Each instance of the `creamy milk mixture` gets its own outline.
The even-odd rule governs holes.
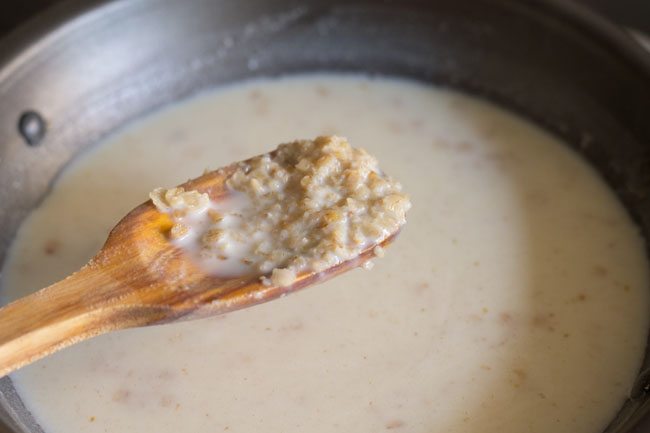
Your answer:
[[[626,398],[641,362],[648,323],[648,275],[641,237],[618,202],[594,172],[553,137],[489,104],[468,97],[407,82],[355,77],[318,76],[247,83],[195,99],[138,123],[81,158],[63,174],[49,196],[22,226],[4,271],[4,292],[11,299],[50,284],[78,268],[100,248],[110,228],[157,186],[178,184],[203,172],[268,151],[273,144],[325,134],[340,134],[377,157],[385,170],[401,182],[414,203],[400,237],[372,271],[355,270],[329,282],[267,304],[205,320],[114,333],[71,347],[11,375],[28,408],[48,433],[93,432],[228,432],[309,433],[328,432],[546,432],[595,433],[602,430]]]

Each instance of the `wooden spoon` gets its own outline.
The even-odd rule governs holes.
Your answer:
[[[180,249],[168,242],[167,233],[172,225],[171,218],[157,210],[150,200],[134,209],[114,227],[100,252],[77,272],[60,281],[29,296],[20,299],[0,309],[0,377],[14,370],[67,346],[110,331],[198,318],[220,314],[269,301],[312,284],[319,283],[360,265],[372,258],[374,245],[370,246],[355,258],[318,273],[302,273],[290,287],[264,286],[257,276],[224,279],[202,272]],[[227,195],[225,181],[237,167],[233,165],[207,173],[182,185],[186,190],[196,190],[207,193],[213,201]],[[380,244],[385,246],[395,238],[396,232]]]

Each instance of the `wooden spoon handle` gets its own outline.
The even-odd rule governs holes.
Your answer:
[[[71,276],[31,295],[20,299],[0,309],[0,377],[16,369],[62,348],[91,337],[118,328],[127,327],[132,321],[115,320],[120,314],[131,313],[120,309],[117,303],[111,308],[111,301],[96,295],[108,292],[118,284],[101,272],[87,266]]]

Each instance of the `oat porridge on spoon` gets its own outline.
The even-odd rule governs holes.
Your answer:
[[[63,280],[0,309],[0,376],[66,346],[109,331],[221,314],[270,300],[368,263],[371,258],[383,255],[383,246],[392,241],[405,221],[410,202],[398,183],[381,173],[376,160],[365,151],[351,147],[345,138],[338,137],[319,137],[313,141],[303,140],[281,145],[275,151],[210,172],[172,189],[158,188],[151,193],[152,200],[135,208],[113,229],[101,251],[82,269]]]

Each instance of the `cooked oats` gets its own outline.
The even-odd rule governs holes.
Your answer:
[[[207,194],[175,188],[167,190],[159,188],[152,192],[151,198],[158,209],[171,215],[177,227],[181,220],[192,234],[182,236],[183,246],[201,250],[199,255],[216,273],[229,272],[223,267],[236,261],[240,264],[235,273],[241,272],[271,275],[261,280],[268,284],[287,286],[295,281],[297,274],[304,271],[319,272],[355,257],[367,247],[380,243],[405,224],[405,214],[411,205],[400,184],[382,173],[375,158],[362,149],[353,148],[344,137],[325,136],[310,140],[300,140],[280,145],[275,151],[238,164],[236,171],[225,181],[233,198],[211,203]],[[373,250],[374,256],[383,257],[384,249],[377,245]]]

